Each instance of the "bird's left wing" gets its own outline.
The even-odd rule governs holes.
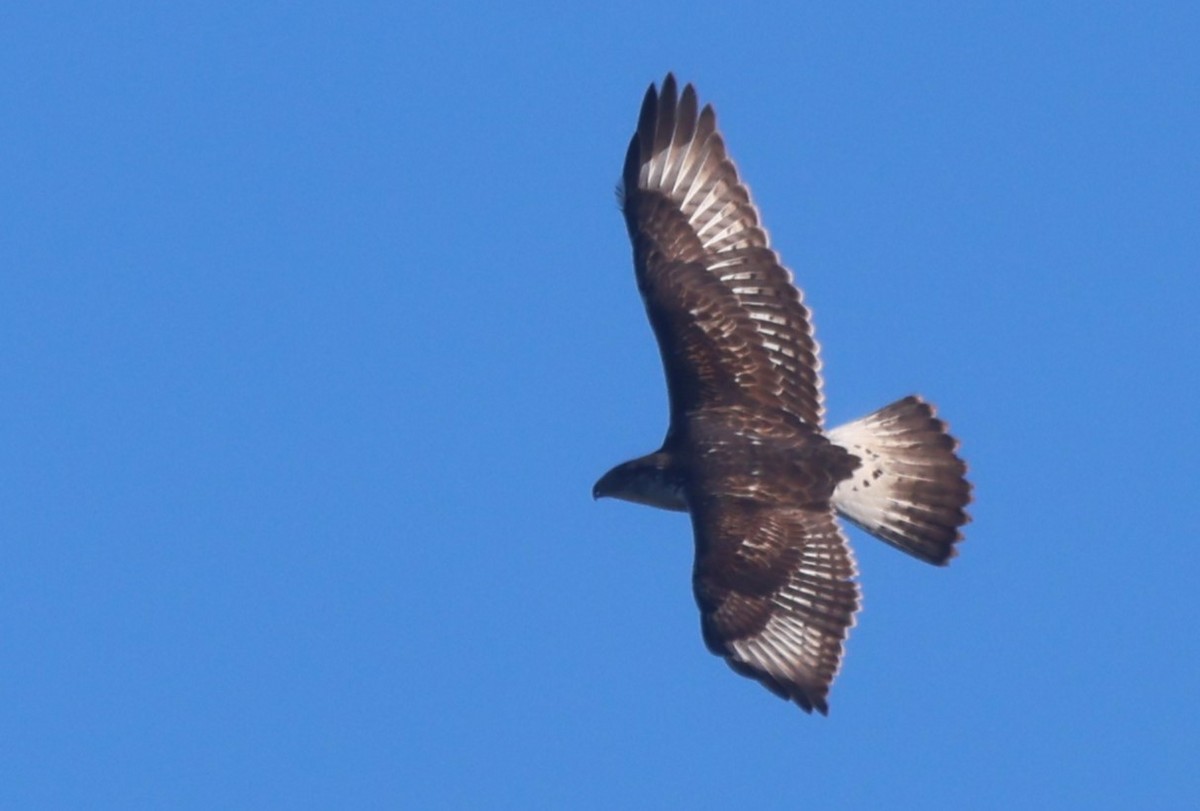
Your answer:
[[[789,272],[770,247],[757,210],[726,151],[711,105],[699,108],[696,92],[689,83],[680,94],[673,76],[668,75],[660,89],[649,87],[628,152],[622,178],[622,203],[635,256],[639,285],[664,358],[675,413],[710,401],[709,392],[686,385],[702,374],[730,378],[740,394],[759,403],[786,412],[808,425],[819,428],[823,417],[819,363],[808,312]]]

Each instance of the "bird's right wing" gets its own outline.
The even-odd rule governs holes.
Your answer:
[[[840,665],[844,642],[860,602],[853,556],[831,510],[771,506],[745,497],[717,496],[692,505],[696,550],[693,585],[702,618],[703,638],[711,651],[724,657],[735,671],[758,681],[778,695],[792,701],[805,710],[827,713],[827,693]]]

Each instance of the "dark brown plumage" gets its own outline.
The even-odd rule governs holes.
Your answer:
[[[929,406],[913,396],[825,434],[817,352],[806,306],[770,245],[748,192],[727,155],[711,105],[700,109],[691,84],[679,92],[670,74],[659,91],[650,86],[625,160],[621,201],[632,244],[638,286],[661,351],[670,400],[670,424],[661,450],[615,467],[598,481],[593,493],[691,513],[696,546],[693,582],[706,645],[738,671],[809,711],[827,712],[827,693],[840,665],[843,643],[860,603],[852,555],[834,516],[838,512],[889,543],[924,560],[942,565],[953,555],[971,492],[955,444]]]

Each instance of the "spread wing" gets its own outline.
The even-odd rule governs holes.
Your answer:
[[[637,129],[628,149],[622,183],[623,208],[633,247],[638,283],[663,357],[673,418],[699,407],[749,400],[785,411],[809,426],[819,427],[823,416],[817,350],[807,312],[787,270],[770,247],[756,210],[725,149],[711,105],[698,111],[697,93],[689,83],[679,96],[673,76],[668,75],[659,94],[652,85],[646,93]]]
[[[860,603],[854,561],[845,538],[829,509],[781,508],[745,498],[721,496],[692,507],[697,549],[693,585],[702,616],[703,637],[710,651],[724,657],[735,671],[758,681],[778,695],[809,711],[827,712],[826,695],[840,665],[844,642]]]

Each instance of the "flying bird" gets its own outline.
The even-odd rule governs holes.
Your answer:
[[[594,485],[593,494],[691,514],[695,545],[693,584],[705,644],[733,668],[808,712],[828,713],[827,695],[842,661],[844,642],[861,603],[853,556],[836,514],[920,560],[943,566],[955,553],[972,493],[955,442],[931,405],[913,395],[853,422],[825,431],[818,350],[808,311],[789,271],[770,246],[758,212],[726,151],[711,104],[700,108],[692,84],[679,91],[670,73],[659,90],[650,85],[625,160],[619,196],[632,245],[637,284],[660,350],[669,394],[670,423],[660,449],[612,468]]]

